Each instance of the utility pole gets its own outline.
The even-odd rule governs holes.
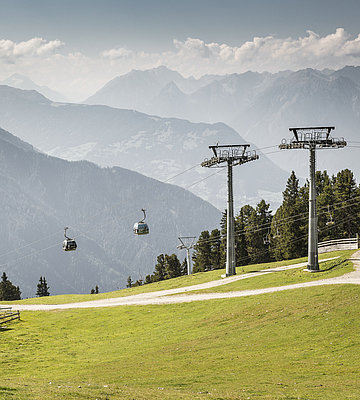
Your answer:
[[[308,263],[307,268],[309,272],[319,271],[318,254],[318,223],[316,207],[316,199],[317,195],[316,190],[315,174],[316,170],[316,149],[333,148],[344,148],[347,144],[344,138],[332,138],[330,134],[336,127],[310,127],[306,128],[288,128],[293,133],[293,137],[288,144],[285,138],[279,146],[280,149],[309,149],[309,200],[308,245]]]
[[[192,274],[191,260],[190,255],[190,248],[191,250],[194,246],[194,242],[195,244],[196,237],[193,237],[185,236],[183,237],[178,237],[181,243],[176,247],[179,249],[186,249],[187,253],[187,273],[188,275]]]
[[[200,165],[204,167],[215,168],[224,167],[224,162],[227,166],[228,197],[227,202],[227,240],[226,263],[226,276],[236,275],[235,244],[234,220],[233,201],[233,179],[232,166],[240,165],[259,158],[255,151],[246,151],[250,144],[244,144],[242,145],[220,145],[208,146],[213,151],[214,155],[211,159],[207,159]]]

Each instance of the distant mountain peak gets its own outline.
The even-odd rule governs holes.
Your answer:
[[[32,79],[27,76],[23,75],[19,73],[14,73],[6,79],[4,81],[0,81],[0,85],[5,85],[24,90],[33,90],[39,93],[49,99],[53,101],[65,102],[68,101],[65,96],[51,89],[46,86],[42,86],[35,83]]]

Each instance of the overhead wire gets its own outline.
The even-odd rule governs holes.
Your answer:
[[[57,231],[52,234],[20,247],[14,249],[0,255],[2,257],[18,251],[25,248],[33,245],[55,235],[61,231]],[[224,168],[220,168],[219,170],[187,186],[182,188],[186,190],[224,171]],[[4,264],[0,264],[0,266],[7,265],[11,262],[14,262],[33,255],[59,245],[59,243],[41,249],[37,251],[32,252],[19,258],[14,261],[10,261]],[[198,163],[174,175],[162,182],[166,183],[175,178],[183,174],[200,166],[202,164]],[[276,145],[272,145],[261,148],[257,148],[256,151],[260,151],[264,150],[279,147]],[[81,236],[83,236],[93,241],[96,240],[91,238],[79,229],[73,228],[75,230],[79,232]],[[276,151],[262,153],[263,155],[267,155],[281,152],[281,150],[274,150]],[[269,229],[269,224],[265,224],[266,226],[262,229]],[[236,231],[236,236],[244,233],[240,232]],[[101,227],[107,225],[107,222],[100,226]],[[360,142],[348,142],[351,143],[360,143]],[[348,146],[352,147],[359,148],[357,146]],[[214,238],[210,240],[219,240]],[[303,216],[298,219],[304,218]],[[302,214],[308,214],[307,213]]]
[[[288,221],[295,222],[308,217],[308,211],[284,218],[276,218],[276,224],[279,228],[288,222]],[[235,230],[235,236],[240,236],[246,233],[252,233],[264,230],[270,229],[272,222],[267,222],[267,223],[259,225],[254,229]],[[201,244],[219,240],[226,237],[225,233],[210,239],[202,239],[197,242]],[[318,212],[318,216],[328,214],[327,206],[325,206],[320,208],[320,210],[325,210],[321,212]],[[354,204],[348,204],[341,207],[336,208],[335,211],[347,208],[356,205]],[[347,201],[352,201],[355,199],[360,202],[360,196],[352,198]],[[336,204],[341,204],[344,202],[337,202]]]

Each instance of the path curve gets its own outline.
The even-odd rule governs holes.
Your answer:
[[[217,299],[235,298],[281,291],[300,288],[336,284],[355,284],[360,285],[360,251],[358,251],[349,260],[353,262],[355,271],[351,272],[340,277],[326,279],[277,287],[249,290],[215,293],[191,294],[187,294],[188,292],[215,287],[240,280],[295,268],[306,267],[307,263],[302,263],[286,266],[263,270],[245,275],[237,275],[210,282],[181,288],[145,293],[130,296],[74,303],[51,305],[30,305],[12,304],[8,306],[21,311],[45,311],[61,309],[84,308],[92,308],[135,305],[153,305],[181,303]],[[329,261],[338,257],[334,257],[322,260],[319,262]],[[7,307],[6,304],[1,306]]]

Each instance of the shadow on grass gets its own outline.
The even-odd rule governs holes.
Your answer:
[[[6,394],[10,395],[15,394],[13,393],[17,391],[17,389],[5,387],[1,387],[0,385],[0,394]]]
[[[0,325],[0,333],[3,332],[8,331],[13,329],[5,326],[1,327]],[[1,388],[0,386],[0,390],[1,392]]]
[[[341,265],[345,263],[348,260],[344,260],[339,263],[332,265],[331,265],[327,268],[319,270],[319,272],[325,272],[335,269],[333,268],[341,267]]]

